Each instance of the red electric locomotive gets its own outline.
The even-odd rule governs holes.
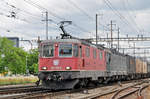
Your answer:
[[[39,65],[39,71],[40,73],[39,78],[43,81],[43,85],[47,87],[58,89],[57,88],[61,89],[60,86],[61,86],[66,89],[67,87],[69,88],[73,88],[78,82],[79,84],[79,80],[85,80],[85,77],[87,81],[87,79],[96,80],[101,76],[105,76],[106,66],[105,58],[105,54],[104,50],[98,49],[93,45],[87,43],[76,39],[57,39],[53,40],[43,41],[40,45],[41,50],[40,54]],[[72,84],[70,85],[70,87],[68,83]]]
[[[58,39],[42,41],[40,44],[39,48],[40,48],[39,68],[39,79],[42,80],[42,85],[46,87],[46,88],[55,89],[68,89],[73,88],[79,86],[86,86],[89,82],[90,81],[94,81],[98,80],[98,78],[107,76],[106,73],[106,64],[105,52],[102,47],[97,48],[95,45],[82,40],[70,37],[71,36],[64,32],[63,36],[62,34],[62,39]],[[64,30],[62,24],[62,30]]]

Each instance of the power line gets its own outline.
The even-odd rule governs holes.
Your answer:
[[[117,26],[116,25],[115,23],[114,25],[112,20],[111,19],[110,24],[107,25],[110,25],[111,39],[111,48],[113,48],[113,25]]]
[[[82,9],[76,4],[71,0],[67,0],[68,2],[78,9],[79,9],[79,11],[83,13],[85,15],[90,19],[93,20],[93,16],[92,18],[87,12]]]
[[[108,0],[104,0],[107,1],[108,5],[110,5],[112,9],[114,9],[114,11],[118,14],[116,15],[120,16],[120,19],[126,23],[128,25],[130,25],[130,21],[129,23],[128,20],[117,10],[113,7],[110,1]],[[134,29],[131,24],[131,27],[134,31]],[[139,32],[135,29],[135,30],[137,33]],[[122,20],[123,19],[125,20]]]
[[[1,12],[0,11],[0,15],[3,16],[7,17],[8,18],[12,18],[12,16],[11,15],[7,15]],[[20,19],[16,17],[14,18],[17,19],[21,21],[28,22],[24,19]]]
[[[53,16],[61,20],[67,20],[63,18],[50,11],[43,7],[37,4],[30,0],[24,0],[24,1],[33,6],[37,8],[42,11],[47,11],[49,13]],[[76,27],[85,32],[86,30],[86,32],[88,31],[74,23],[71,24]],[[54,20],[54,22],[55,22],[55,21]]]
[[[46,13],[46,11],[53,16],[59,19],[64,20],[66,19],[62,18],[56,14],[41,6],[37,4],[30,0],[24,0],[25,2],[37,8],[42,11],[45,11]]]
[[[71,31],[77,35],[77,33],[82,32],[90,34],[90,35],[94,35],[95,36],[95,34],[93,34],[93,33],[88,31],[88,33],[87,30],[81,29],[78,30],[80,31],[76,31],[76,28],[82,28],[75,25],[74,26],[72,25],[74,27],[69,26],[71,27],[67,28],[67,30]]]
[[[132,5],[132,9],[131,6],[128,0],[125,0],[127,5],[128,5],[128,8],[135,16],[136,14],[134,10]],[[132,18],[136,25],[140,32],[142,28],[144,31],[143,27],[138,28],[140,27],[139,26],[136,22],[134,18],[133,16]],[[131,15],[131,14],[130,13],[130,15]]]
[[[80,7],[75,3],[71,0],[67,0],[69,3],[75,7],[82,13],[86,16],[93,22],[95,22],[95,19],[90,15],[83,9]],[[98,24],[103,26],[105,29],[110,29],[108,27],[102,24],[98,23]]]
[[[24,11],[19,8],[16,7],[16,6],[9,4],[8,2],[5,2],[6,5],[8,5],[10,7],[21,11]],[[31,22],[25,19],[20,19],[20,18],[16,17],[16,15],[15,15],[15,19],[21,20],[21,21],[27,22],[27,23],[31,23]],[[8,17],[11,18],[11,16],[10,15],[7,15],[3,13],[0,13],[0,15],[6,16],[5,17]],[[26,13],[31,14],[29,12],[26,12]],[[56,23],[54,21],[51,22]],[[10,32],[10,30],[6,30]],[[14,12],[14,13],[17,14]],[[38,17],[40,17],[38,16]],[[34,24],[32,23],[32,24]],[[40,21],[41,22],[41,21]],[[37,23],[36,23],[37,24]],[[36,25],[37,26],[37,25]]]
[[[114,8],[109,0],[104,0],[105,4],[117,15],[120,19],[121,21],[122,19],[122,23],[123,22],[127,25],[131,25],[130,24],[126,18],[118,11]],[[133,29],[132,24],[131,27],[129,27],[136,31],[137,33],[139,32],[135,29]],[[124,19],[125,20],[123,20],[123,19]]]
[[[75,3],[71,0],[67,0],[68,2],[76,8],[83,14],[93,22],[95,22],[95,19],[85,11],[85,10],[78,6],[79,5]],[[98,23],[95,24],[99,24],[99,25],[104,27],[102,28],[108,29],[109,29],[109,28],[102,24]],[[96,30],[96,38],[97,36],[97,28]],[[97,21],[96,20],[96,22],[97,22]],[[90,32],[90,34],[91,34],[91,33]]]
[[[130,12],[128,11],[129,9],[128,10],[129,6],[129,3],[127,2],[128,3],[124,2],[128,0],[123,0],[124,6],[124,7],[128,13],[128,15],[132,21],[135,25],[135,28],[138,28],[136,29],[140,31],[140,29],[137,24],[135,20],[132,16]],[[126,5],[127,3],[128,7],[127,9]],[[132,11],[132,10],[131,9],[131,11]]]
[[[33,17],[35,17],[32,19],[35,19],[36,16],[36,18],[40,18],[40,17],[29,12],[16,7],[15,5],[10,4],[7,2],[3,0],[4,3],[8,6],[17,10],[25,13]],[[34,23],[29,21],[25,19],[16,18],[15,16],[15,19],[18,19],[25,22],[33,24],[37,24],[38,23]],[[24,16],[26,15],[22,13],[23,17]],[[17,13],[15,12],[14,12],[15,14]],[[9,12],[11,13],[10,10]],[[8,16],[7,15],[7,17],[8,17]],[[40,20],[40,22],[41,22],[41,21]]]
[[[26,13],[35,17],[40,17],[29,12],[16,7],[16,6],[13,5],[8,3],[9,2],[4,1],[5,4],[20,11],[22,11]],[[32,22],[25,20],[27,19],[22,19],[22,20],[27,22],[30,23]],[[52,20],[51,21],[56,24],[59,23]],[[31,23],[34,24],[38,24],[36,23]],[[41,22],[41,21],[40,20],[40,22]]]
[[[12,8],[17,9],[15,10],[21,11],[31,16],[40,18],[40,17],[29,12],[16,7],[15,5],[10,4],[4,0],[2,0],[4,3]]]
[[[72,23],[72,25],[78,28],[82,31],[85,32],[89,32],[89,31],[81,27],[74,23]]]

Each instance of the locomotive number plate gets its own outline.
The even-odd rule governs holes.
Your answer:
[[[59,66],[55,67],[51,67],[51,69],[62,69],[62,67],[57,67]]]

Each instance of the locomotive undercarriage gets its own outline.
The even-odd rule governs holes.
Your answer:
[[[53,71],[51,72],[40,72],[40,74],[38,76],[41,81],[42,81],[42,85],[44,88],[53,89],[70,89],[82,87],[85,87],[89,85],[94,85],[98,82],[98,78],[95,73],[96,72],[90,71],[92,72],[88,71]],[[103,78],[105,73],[103,72],[102,72],[97,72],[97,76],[98,74],[101,75]],[[100,83],[104,80],[100,79],[99,82]]]
[[[96,76],[91,74],[88,76],[87,77],[88,73],[85,77],[85,75],[80,75],[84,73],[82,73],[78,71],[74,71],[70,72],[66,71],[63,72],[59,71],[61,72],[56,71],[58,72],[52,71],[54,72],[40,72],[40,74],[38,76],[41,81],[42,79],[42,86],[47,89],[51,89],[55,90],[62,89],[71,89],[84,87],[91,86],[96,86],[100,84],[108,84],[110,82],[120,81],[129,80],[139,79],[143,78],[150,77],[150,74],[138,74],[122,75],[112,75],[111,77],[107,75],[103,76],[100,75],[96,77],[93,77],[98,79],[94,79],[91,77]]]
[[[62,89],[71,89],[75,87],[79,82],[79,79],[73,78],[73,75],[76,75],[77,72],[64,72],[60,71],[62,72],[56,71],[57,72],[53,71],[51,72],[40,72],[40,74],[38,76],[41,81],[42,79],[42,86],[47,89],[55,89],[53,90]]]

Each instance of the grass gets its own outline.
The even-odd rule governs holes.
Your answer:
[[[34,83],[38,80],[38,78],[33,76],[32,77],[30,76],[28,77],[20,76],[18,77],[0,77],[0,86],[3,85],[12,85],[21,84]]]

